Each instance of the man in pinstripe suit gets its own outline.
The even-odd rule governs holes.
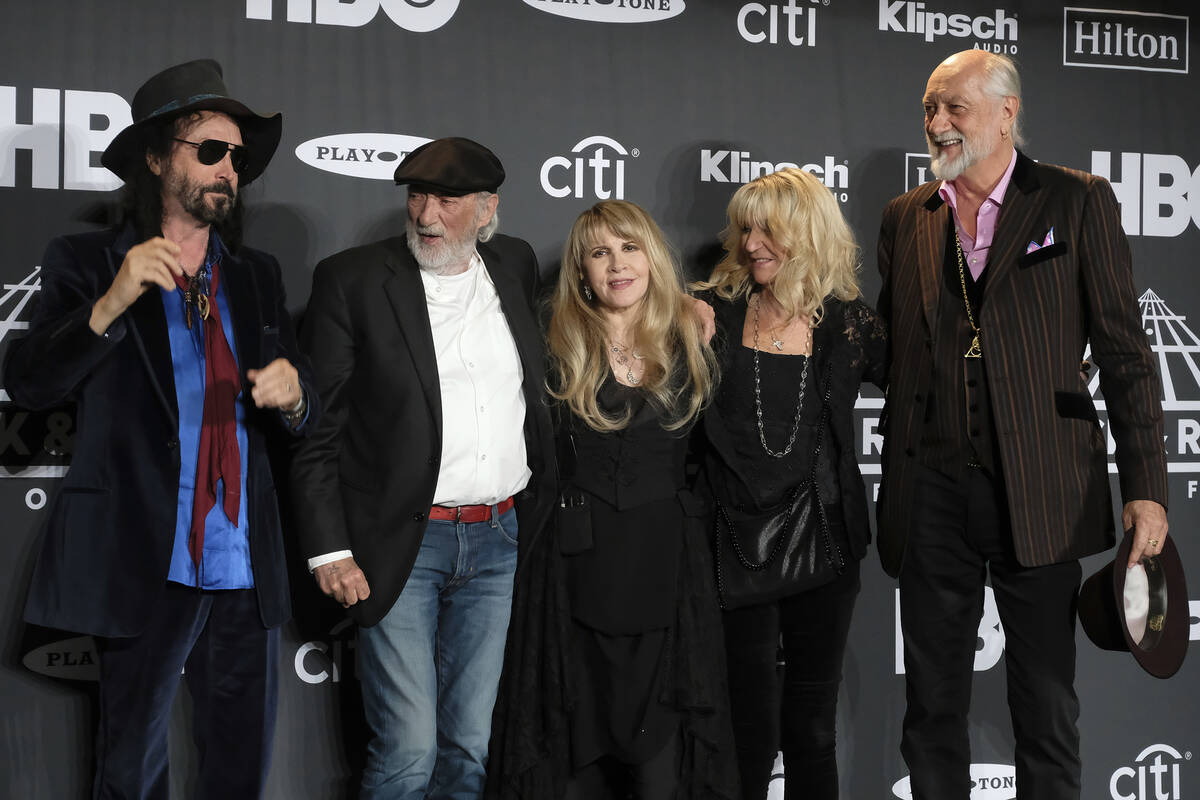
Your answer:
[[[911,773],[912,797],[966,799],[971,788],[967,713],[985,579],[989,572],[1005,634],[1008,698],[1016,741],[1015,763],[1019,799],[1080,797],[1078,701],[1074,691],[1074,606],[1081,573],[1078,559],[1113,546],[1114,528],[1104,436],[1080,366],[1085,346],[1090,343],[1117,448],[1124,526],[1137,525],[1130,563],[1160,551],[1167,532],[1165,458],[1162,445],[1161,388],[1138,312],[1130,256],[1112,189],[1103,178],[1035,162],[1019,152],[1020,79],[1009,58],[971,49],[949,57],[932,72],[924,97],[925,125],[934,174],[939,178],[893,200],[884,213],[877,252],[883,283],[878,309],[890,325],[892,361],[883,422],[886,434],[879,502],[879,551],[886,572],[899,578],[908,702],[901,748]]]

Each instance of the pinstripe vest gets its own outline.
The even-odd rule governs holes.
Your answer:
[[[944,264],[933,349],[933,374],[922,432],[920,459],[922,463],[951,477],[960,478],[971,464],[978,464],[993,475],[997,474],[997,444],[990,397],[985,374],[986,359],[964,358],[974,336],[966,314],[954,235],[953,220],[949,218]],[[985,269],[977,282],[966,269],[963,273],[974,317],[978,325],[989,272]],[[986,353],[986,338],[981,338]]]

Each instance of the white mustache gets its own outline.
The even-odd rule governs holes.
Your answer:
[[[441,237],[445,235],[445,231],[436,226],[418,226],[416,228],[418,234],[428,236],[437,236]]]

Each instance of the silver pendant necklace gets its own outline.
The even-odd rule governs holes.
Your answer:
[[[802,369],[796,409],[790,434],[785,447],[782,451],[774,451],[766,444],[763,418],[758,340],[759,330],[759,305],[761,301],[761,295],[756,295],[754,306],[754,324],[753,355],[755,403],[758,431],[760,443],[767,455],[773,458],[783,458],[792,451],[800,424],[809,365],[811,361],[811,356],[804,356],[804,364]],[[782,351],[783,342],[772,338],[772,344]],[[809,330],[809,349],[811,354],[812,325],[810,321]]]
[[[641,361],[645,357],[638,354],[633,350],[615,342],[610,342],[610,350],[615,355],[615,359],[620,366],[625,367],[626,371],[625,377],[629,385],[636,386],[640,383],[640,379],[635,376],[633,369],[634,361]],[[633,362],[629,357],[632,356]]]

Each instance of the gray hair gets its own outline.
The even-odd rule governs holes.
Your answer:
[[[479,242],[488,242],[494,235],[498,228],[499,220],[498,210],[492,216],[491,220],[478,231],[477,238]],[[486,191],[481,191],[477,193],[477,197],[479,212],[482,212],[488,200],[494,193]]]
[[[1016,65],[1008,56],[988,52],[988,57],[983,65],[984,77],[984,91],[1001,102],[1005,96],[1014,96],[1018,101],[1018,108],[1009,132],[1014,146],[1023,148],[1025,141],[1020,120],[1022,98],[1020,77]]]

